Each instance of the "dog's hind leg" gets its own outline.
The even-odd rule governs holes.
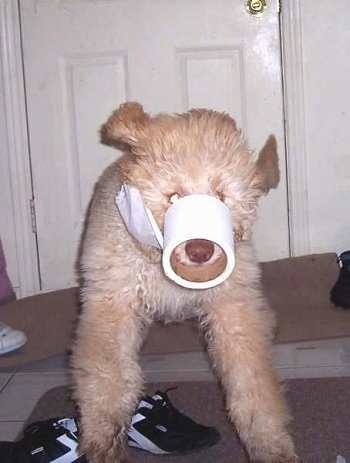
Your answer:
[[[89,463],[118,463],[123,461],[125,449],[126,432],[130,424],[130,420],[142,392],[143,379],[141,369],[138,363],[138,352],[142,339],[142,332],[145,327],[145,322],[138,317],[136,312],[128,301],[106,298],[106,295],[93,293],[90,297],[86,295],[77,333],[77,339],[73,348],[72,361],[72,372],[75,396],[81,413],[81,430],[80,449],[86,456]]]
[[[235,302],[229,301],[216,301],[215,307],[206,307],[207,317],[205,326],[211,355],[216,369],[221,379],[226,395],[226,401],[229,417],[234,424],[243,443],[252,461],[257,461],[267,463],[295,463],[299,461],[295,454],[293,441],[287,429],[290,418],[278,380],[273,368],[270,356],[270,348],[271,318],[266,307],[259,307],[262,298],[252,297],[251,290],[246,300],[240,299]]]

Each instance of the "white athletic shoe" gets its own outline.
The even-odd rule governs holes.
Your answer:
[[[24,345],[27,341],[27,337],[22,331],[13,329],[10,327],[0,322],[0,355],[5,354],[18,349]]]

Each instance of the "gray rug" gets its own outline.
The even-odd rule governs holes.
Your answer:
[[[350,463],[350,378],[327,378],[325,379],[305,379],[289,380],[285,382],[287,398],[294,418],[291,428],[296,444],[298,452],[304,463],[335,463],[337,455],[341,454]],[[215,462],[226,463],[249,463],[231,425],[228,424],[223,407],[222,394],[216,382],[193,382],[191,383],[168,383],[148,384],[147,389],[148,393],[174,386],[179,386],[176,390],[169,392],[170,399],[177,408],[200,423],[217,427],[221,435],[221,440],[216,446],[199,452],[184,456],[174,456],[170,457],[158,456],[134,449],[129,449],[128,463],[210,463]],[[27,423],[57,416],[74,415],[75,409],[67,387],[57,387],[47,392],[36,405]]]

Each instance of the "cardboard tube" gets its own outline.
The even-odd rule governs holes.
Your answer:
[[[162,262],[165,274],[172,280],[183,287],[195,289],[205,289],[213,287],[225,281],[231,274],[235,265],[232,215],[230,209],[221,201],[213,196],[201,194],[193,194],[181,198],[169,208],[165,215],[164,224],[164,237]],[[221,248],[222,253],[217,260],[209,260],[203,263],[189,262],[189,265],[176,259],[174,252],[177,247],[192,239],[199,239],[211,241]]]

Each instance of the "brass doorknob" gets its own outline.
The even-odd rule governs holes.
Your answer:
[[[263,13],[266,9],[267,5],[265,0],[248,0],[246,4],[246,9],[250,14],[255,15],[259,15]]]

